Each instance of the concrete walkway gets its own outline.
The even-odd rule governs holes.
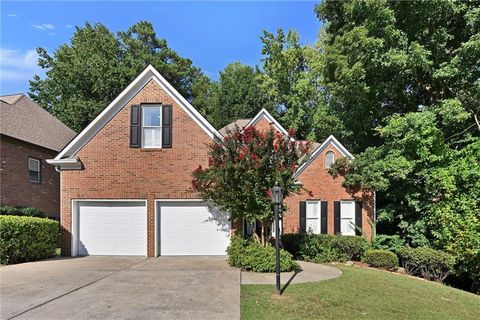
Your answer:
[[[281,281],[282,285],[287,286],[290,284],[321,281],[332,279],[342,276],[341,270],[332,266],[325,265],[300,261],[296,261],[300,264],[301,270],[294,272],[281,273]],[[275,284],[275,273],[260,273],[241,271],[241,284]]]

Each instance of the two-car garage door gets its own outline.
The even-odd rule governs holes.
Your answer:
[[[73,251],[80,255],[147,255],[147,210],[146,201],[78,201],[72,221],[73,241]],[[224,255],[230,239],[230,223],[227,215],[201,202],[195,201],[171,202],[157,202],[156,229],[156,254],[161,255]]]

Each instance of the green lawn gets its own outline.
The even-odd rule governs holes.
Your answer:
[[[339,278],[321,282],[290,285],[280,298],[274,293],[274,285],[243,285],[241,289],[241,305],[242,319],[402,319],[417,319],[421,320],[430,319],[479,319],[480,309],[480,296],[445,286],[439,284],[372,269],[364,269],[342,266],[343,275]]]

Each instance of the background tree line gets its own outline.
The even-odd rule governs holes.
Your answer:
[[[235,62],[227,65],[214,82],[189,60],[169,48],[165,39],[159,39],[150,23],[141,21],[124,32],[113,33],[100,23],[77,28],[69,43],[62,45],[51,54],[39,47],[39,65],[46,69],[46,78],[35,76],[30,83],[30,96],[43,107],[76,131],[80,131],[150,63],[218,129],[238,118],[250,118],[265,106],[286,127],[295,129],[298,138],[321,141],[332,133],[357,155],[352,163],[338,161],[331,173],[346,175],[346,186],[361,185],[378,191],[378,231],[392,236],[389,240],[412,246],[430,246],[455,254],[458,260],[459,275],[463,271],[476,286],[480,281],[480,8],[479,2],[447,1],[420,1],[354,0],[341,2],[326,0],[314,7],[314,12],[323,23],[315,45],[303,45],[295,31],[278,30],[274,33],[266,31],[261,35],[262,63],[254,67]]]

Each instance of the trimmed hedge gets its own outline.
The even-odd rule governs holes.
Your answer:
[[[31,261],[47,258],[54,256],[57,245],[57,241],[59,237],[59,222],[50,219],[31,217],[7,216],[0,216],[0,262],[3,264],[8,264]]]
[[[276,258],[275,249],[270,245],[264,246],[250,239],[245,239],[241,237],[235,236],[231,239],[231,243],[227,250],[229,265],[240,268],[244,270],[250,270],[256,272],[276,272]],[[282,273],[295,270],[299,268],[299,266],[293,259],[292,255],[284,250],[280,250],[280,265]]]
[[[377,268],[383,268],[389,270],[395,270],[398,266],[398,258],[396,254],[390,251],[386,250],[376,249],[367,250],[362,260],[362,262],[366,263],[370,266]]]
[[[358,236],[345,236],[337,235],[315,234],[304,234],[285,234],[281,236],[283,248],[296,257],[302,257],[307,260],[319,262],[325,262],[355,260],[359,260],[368,247],[368,243],[365,238]]]
[[[22,207],[4,206],[0,206],[0,215],[24,216],[41,218],[45,217],[43,212],[39,209],[34,207]]]
[[[409,274],[420,276],[429,280],[432,280],[441,283],[453,270],[455,263],[455,257],[445,252],[425,247],[413,248],[405,247],[399,250],[398,254],[402,262],[402,265]]]

